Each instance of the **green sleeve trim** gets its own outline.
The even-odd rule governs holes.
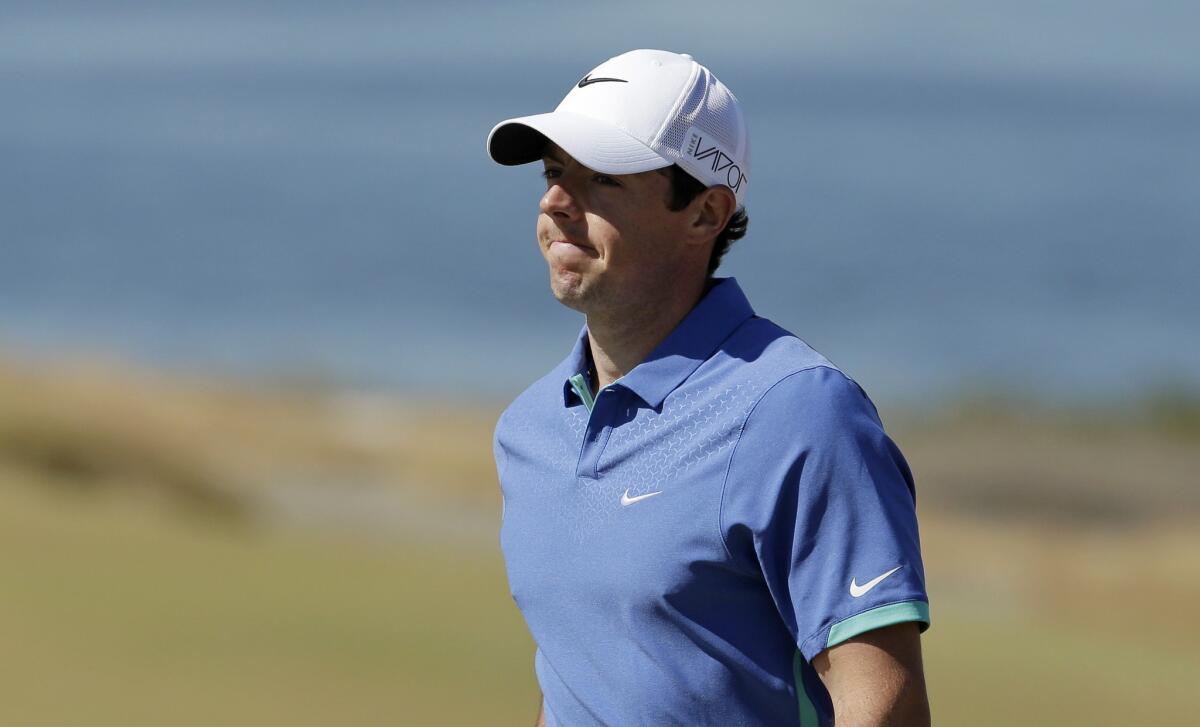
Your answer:
[[[800,727],[818,727],[818,716],[814,705],[807,694],[802,675],[802,665],[803,657],[801,652],[797,650],[794,655],[793,662],[793,673],[798,703]]]
[[[570,383],[575,391],[580,397],[589,413],[593,410],[594,400],[590,390],[590,384],[585,378],[583,374],[575,374],[569,378]]]
[[[929,628],[930,620],[928,603],[921,601],[905,601],[871,609],[837,623],[831,627],[826,645],[826,648],[839,644],[863,633],[894,624],[916,620],[922,624],[921,632]]]

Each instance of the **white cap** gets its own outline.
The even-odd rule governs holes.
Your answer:
[[[740,207],[744,204],[749,172],[749,137],[741,107],[735,96],[710,71],[687,55],[655,50],[633,50],[606,61],[581,78],[553,112],[510,119],[495,126],[487,138],[487,148],[492,159],[503,165],[518,165],[541,159],[545,137],[551,140],[584,166],[606,174],[633,174],[676,164],[706,185],[727,185],[734,193]]]

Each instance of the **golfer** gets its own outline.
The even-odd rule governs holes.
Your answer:
[[[494,447],[504,504],[501,540],[511,591],[537,646],[534,665],[543,696],[538,724],[569,726],[920,725],[930,721],[918,639],[929,618],[910,471],[867,396],[854,381],[800,339],[756,314],[734,278],[713,278],[723,252],[747,230],[745,200],[752,183],[747,125],[739,101],[710,71],[687,55],[638,49],[610,59],[579,79],[553,112],[503,121],[488,135],[487,152],[500,165],[542,163],[545,180],[536,229],[554,297],[586,318],[571,353],[507,407],[497,423]]]

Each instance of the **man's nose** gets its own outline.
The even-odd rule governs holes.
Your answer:
[[[561,182],[555,182],[550,185],[540,201],[540,208],[541,212],[550,216],[562,219],[574,219],[580,215],[581,211],[574,196],[565,188]]]

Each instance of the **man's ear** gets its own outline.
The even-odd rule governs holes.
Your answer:
[[[736,210],[736,199],[733,193],[727,186],[715,185],[706,189],[694,198],[688,207],[691,217],[688,236],[699,244],[708,243],[721,233]]]

